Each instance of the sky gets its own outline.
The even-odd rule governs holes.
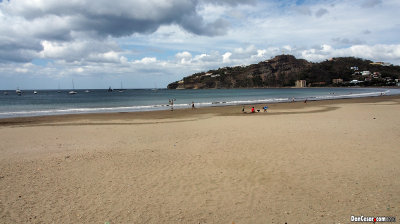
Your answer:
[[[314,62],[322,61],[334,57],[345,57],[350,56],[400,65],[400,0],[289,0],[285,1],[271,0],[83,0],[0,0],[0,89],[71,89],[73,80],[76,89],[120,88],[121,84],[126,88],[165,88],[168,83],[179,80],[194,73],[229,66],[247,65],[269,59],[279,54],[288,54]]]

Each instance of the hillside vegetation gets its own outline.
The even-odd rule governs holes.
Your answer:
[[[356,84],[370,86],[395,85],[395,79],[398,79],[400,75],[400,66],[387,66],[372,64],[372,61],[351,57],[344,57],[336,58],[318,63],[313,63],[303,59],[297,59],[291,55],[279,55],[272,59],[253,64],[246,66],[226,67],[194,74],[186,77],[179,81],[168,84],[168,89],[196,89],[219,88],[250,88],[273,87],[288,87],[295,86],[296,80],[306,80],[308,86],[338,86],[355,85],[349,82],[352,80],[358,80],[363,81]],[[370,77],[360,75],[362,71],[370,71],[371,75]],[[333,83],[332,79],[343,79],[342,83]],[[379,74],[379,78],[377,75],[372,79],[374,73]]]

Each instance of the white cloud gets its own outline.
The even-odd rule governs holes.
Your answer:
[[[265,50],[257,50],[257,57],[264,57],[264,55],[268,52]]]
[[[85,61],[114,62],[119,62],[121,59],[119,51],[119,47],[114,43],[110,42],[98,41],[94,41],[78,40],[73,42],[62,42],[42,41],[43,50],[39,54],[41,58],[45,58],[58,59],[69,61]]]
[[[229,63],[230,62],[230,58],[232,55],[232,53],[230,52],[226,52],[226,53],[222,55],[222,63]]]
[[[154,57],[146,57],[144,58],[140,59],[142,60],[135,60],[134,63],[137,64],[143,64],[147,65],[156,63],[157,61],[158,60]]]
[[[186,51],[182,52],[176,54],[176,58],[180,61],[181,64],[187,64],[191,62],[192,58],[192,57],[191,53],[190,53]]]
[[[16,67],[15,72],[20,73],[27,73],[28,71],[28,69],[26,68],[17,68]]]
[[[120,56],[120,53],[114,51],[111,51],[103,53],[98,53],[90,54],[88,57],[88,61],[100,62],[117,63],[126,61],[126,58],[122,56]]]
[[[208,56],[209,57],[211,56],[207,54],[199,54],[201,55],[196,55],[194,59],[196,61],[200,61],[207,60]]]
[[[302,57],[308,60],[316,61],[320,61],[332,57],[343,57],[350,56],[367,59],[375,61],[383,61],[400,63],[400,44],[394,45],[382,45],[382,44],[370,46],[368,45],[356,45],[346,48],[333,48],[332,46],[324,44],[318,49],[314,48],[302,51],[301,54]]]
[[[78,73],[83,73],[85,71],[84,68],[80,67],[73,70]]]

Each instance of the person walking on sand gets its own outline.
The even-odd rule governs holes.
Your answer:
[[[192,110],[195,109],[195,106],[193,101],[192,104]]]
[[[245,113],[245,108],[246,107],[242,106],[242,113]]]
[[[251,113],[255,113],[255,108],[253,107],[252,106]]]

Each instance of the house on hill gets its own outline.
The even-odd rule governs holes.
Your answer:
[[[337,78],[339,79],[332,79],[332,83],[335,84],[339,84],[343,83],[343,79]]]
[[[306,87],[306,80],[297,80],[295,84],[295,87],[299,88],[303,88]]]

